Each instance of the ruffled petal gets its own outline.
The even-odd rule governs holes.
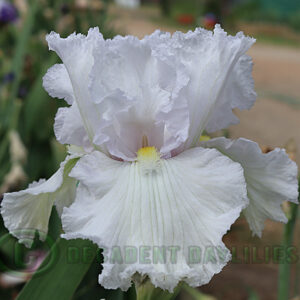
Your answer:
[[[146,40],[140,40],[132,36],[121,37],[117,36],[112,40],[108,40],[104,43],[98,43],[94,50],[94,64],[90,76],[91,80],[90,91],[92,99],[98,106],[99,110],[103,112],[101,129],[97,131],[94,143],[101,146],[103,142],[111,155],[127,160],[135,159],[137,150],[141,147],[143,136],[147,136],[149,144],[159,149],[163,157],[170,156],[173,149],[178,147],[187,140],[189,124],[187,100],[182,90],[187,84],[189,79],[183,67],[172,57],[156,55]]]
[[[60,57],[69,76],[72,86],[74,94],[74,98],[80,113],[84,127],[91,143],[92,143],[96,130],[97,132],[98,121],[101,117],[101,115],[97,108],[90,100],[90,96],[88,88],[89,82],[89,74],[94,63],[94,61],[92,53],[95,46],[98,42],[103,42],[103,38],[98,29],[99,28],[89,29],[88,35],[86,36],[79,34],[73,34],[64,39],[59,36],[60,35],[52,31],[46,38],[50,50],[54,50]]]
[[[245,54],[254,41],[240,33],[235,36],[229,36],[217,25],[213,33],[203,29],[197,29],[193,32],[169,34],[163,34],[157,31],[141,40],[131,36],[122,37],[118,36],[111,40],[104,40],[98,29],[91,29],[87,36],[73,34],[64,40],[57,34],[52,32],[47,38],[50,49],[55,50],[63,61],[65,69],[57,67],[49,70],[45,86],[49,90],[57,75],[67,71],[74,93],[75,100],[90,142],[95,148],[113,156],[128,161],[133,161],[145,135],[150,144],[159,150],[163,158],[171,157],[190,147],[195,145],[203,130],[214,131],[236,123],[238,120],[232,112],[232,108],[249,109],[256,99],[251,75],[252,61]],[[59,92],[50,90],[54,96]]]
[[[55,204],[60,215],[64,206],[68,206],[75,200],[76,180],[68,176],[70,171],[77,161],[79,159],[73,156],[69,156],[61,165],[59,169],[51,178],[30,184],[26,190],[5,194],[1,206],[1,212],[4,222],[4,224],[11,234],[18,238],[20,242],[25,244],[27,247],[31,247],[36,231],[38,231],[40,240],[45,240],[48,229],[48,224],[53,204]]]
[[[84,148],[89,153],[93,148],[90,142],[87,134],[81,117],[76,102],[71,105],[71,107],[67,107],[59,108],[56,115],[55,120],[54,127],[54,131],[56,138],[60,143],[65,144],[69,144],[78,146]]]
[[[177,32],[173,34],[156,32],[146,38],[155,52],[161,55],[176,57],[185,67],[190,80],[184,96],[188,99],[190,122],[189,138],[186,144],[185,148],[195,145],[204,129],[208,131],[213,131],[224,128],[239,121],[232,112],[232,108],[249,109],[254,103],[256,98],[253,81],[251,74],[252,68],[252,60],[244,54],[251,46],[255,40],[245,36],[241,32],[234,36],[227,35],[217,24],[213,32],[199,28],[192,32],[185,33]]]
[[[94,152],[81,158],[70,174],[80,181],[75,202],[63,211],[62,220],[65,238],[88,238],[104,249],[108,259],[103,265],[103,270],[98,281],[106,288],[117,288],[128,289],[131,284],[131,277],[137,272],[143,275],[148,275],[155,286],[172,291],[179,281],[185,281],[194,287],[207,283],[215,273],[218,273],[230,258],[230,254],[221,239],[247,203],[245,182],[241,166],[212,149],[195,148],[186,151],[175,157],[166,160],[161,159],[152,172],[144,172],[143,165],[138,162],[129,163],[112,160],[100,152]],[[140,252],[144,246],[149,256],[144,262],[142,253],[136,261],[129,262],[123,256],[128,246]],[[212,256],[197,262],[191,260],[191,249],[205,253],[210,249]],[[167,252],[166,261],[155,263],[155,247],[165,248]],[[120,251],[122,259],[117,262],[113,259],[116,251]],[[174,261],[169,254],[176,249]]]
[[[244,211],[246,218],[253,233],[261,237],[264,226],[264,222],[268,218],[275,221],[286,222],[287,218],[282,210],[281,205],[284,201],[289,201],[297,203],[298,195],[297,167],[296,163],[290,160],[284,149],[277,148],[269,153],[263,154],[258,144],[249,140],[241,138],[233,141],[225,138],[216,138],[200,144],[210,148],[215,148],[233,160],[240,163],[244,169],[247,186],[247,190],[249,199],[249,205]]]
[[[74,99],[74,94],[72,84],[69,77],[68,73],[64,65],[62,64],[55,64],[55,65],[50,68],[49,68],[47,72],[43,78],[43,86],[50,96],[62,99],[65,99],[66,102],[71,105],[73,103]]]
[[[212,132],[226,128],[230,125],[238,124],[239,120],[235,114],[233,113],[233,109],[237,108],[240,110],[249,110],[254,104],[256,100],[256,93],[254,89],[254,81],[252,77],[252,58],[246,55],[244,55],[239,58],[237,62],[228,76],[227,82],[224,87],[219,97],[220,101],[216,105],[215,109],[213,111],[205,129],[208,132]]]

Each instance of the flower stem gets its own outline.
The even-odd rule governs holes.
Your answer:
[[[291,267],[289,262],[286,260],[281,264],[279,266],[279,272],[278,295],[278,300],[284,300],[289,299],[290,277],[290,271]],[[297,218],[298,208],[298,204],[292,203],[290,205],[290,214],[289,219],[284,229],[284,233],[282,245],[286,249],[292,245],[295,226]]]
[[[156,299],[165,300],[171,300],[175,298],[179,292],[180,290],[180,285],[179,285],[175,288],[174,293],[170,293],[166,291],[159,288],[154,287],[149,279],[147,279],[140,282],[135,281],[136,293],[136,300],[158,300]]]

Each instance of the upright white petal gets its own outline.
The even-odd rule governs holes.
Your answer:
[[[79,34],[73,34],[64,39],[60,37],[57,33],[52,32],[46,37],[50,50],[54,50],[60,57],[69,76],[72,85],[74,96],[76,102],[86,131],[90,141],[92,142],[99,118],[101,117],[100,113],[90,100],[90,95],[88,90],[89,74],[94,62],[92,53],[94,48],[97,43],[103,41],[103,37],[99,32],[98,28],[89,29],[88,35],[86,36]]]
[[[186,96],[189,102],[190,128],[189,139],[186,144],[186,148],[193,144],[195,145],[203,130],[215,131],[239,122],[232,112],[232,108],[249,109],[254,103],[256,98],[253,81],[251,74],[252,68],[252,60],[244,54],[251,46],[255,40],[244,36],[241,32],[234,36],[227,35],[217,24],[213,32],[198,28],[185,34],[181,32],[177,32],[173,34],[156,32],[145,38],[148,40],[155,52],[162,56],[175,56],[180,63],[184,65],[190,79],[186,92]]]
[[[296,163],[290,160],[285,150],[277,148],[269,153],[264,154],[257,143],[241,138],[233,141],[225,138],[215,138],[200,145],[211,148],[215,148],[235,161],[240,163],[244,169],[247,186],[249,205],[244,211],[246,218],[253,233],[261,237],[264,226],[264,222],[268,218],[275,221],[286,222],[287,218],[282,210],[281,205],[284,201],[289,201],[297,203],[298,195],[297,167]]]
[[[95,148],[120,159],[128,161],[134,160],[136,153],[141,146],[142,137],[147,136],[150,146],[155,146],[164,158],[171,157],[196,144],[203,130],[214,131],[239,121],[232,112],[232,108],[249,109],[255,101],[255,94],[251,75],[252,65],[251,59],[245,54],[254,41],[240,33],[235,36],[229,36],[217,25],[214,32],[200,29],[185,34],[177,32],[173,35],[161,33],[157,31],[141,40],[131,36],[122,37],[118,36],[110,40],[103,40],[97,29],[90,30],[87,36],[73,34],[63,40],[58,34],[52,33],[46,37],[51,50],[55,50],[64,63],[64,68],[60,65],[49,70],[45,77],[44,85],[51,95],[67,98],[66,91],[71,82],[75,100],[83,123],[76,122],[76,127],[83,126],[86,130],[89,141]],[[58,118],[62,136],[68,133],[61,124],[68,119]],[[58,78],[63,78],[62,83],[53,87]],[[66,78],[67,70],[70,82]]]
[[[173,158],[158,161],[152,170],[146,170],[140,161],[130,163],[112,160],[100,152],[94,152],[81,158],[70,174],[80,181],[79,189],[75,202],[63,211],[62,220],[66,238],[88,238],[107,250],[107,255],[110,259],[117,247],[124,255],[124,249],[129,246],[139,249],[146,247],[150,248],[150,262],[144,262],[140,255],[136,262],[123,261],[118,263],[109,259],[103,266],[104,268],[99,278],[100,283],[106,288],[117,288],[128,289],[131,284],[131,276],[137,272],[143,275],[148,275],[154,285],[171,291],[181,281],[185,281],[194,287],[207,283],[215,273],[218,273],[230,258],[230,254],[221,239],[247,203],[245,183],[241,166],[212,149],[194,148],[186,151]],[[210,247],[214,253],[215,262],[202,260],[196,264],[191,261],[189,255],[192,247],[199,247],[203,252]],[[155,263],[152,253],[153,247],[165,247],[167,251],[167,260],[163,263]],[[170,259],[170,247],[179,247],[175,262]]]
[[[55,118],[54,131],[58,141],[63,144],[70,144],[80,146],[86,149],[93,148],[86,130],[76,102],[72,84],[66,67],[62,64],[56,64],[49,69],[43,78],[43,86],[50,96],[65,99],[67,103],[72,106],[70,108],[66,107],[59,108]]]
[[[74,101],[74,94],[72,84],[68,73],[64,65],[62,64],[55,64],[55,65],[50,68],[49,68],[47,72],[43,78],[43,85],[44,89],[48,92],[51,97],[56,97],[60,99],[65,99],[66,102],[71,105]]]
[[[55,204],[60,215],[64,206],[69,206],[73,201],[75,197],[76,184],[76,180],[67,176],[78,159],[73,156],[69,156],[61,165],[57,172],[52,177],[47,180],[42,180],[30,184],[26,190],[5,194],[1,206],[1,212],[5,226],[9,231],[13,235],[28,247],[32,245],[33,239],[36,231],[38,231],[40,240],[45,240],[48,229],[48,224],[53,204]]]
[[[75,101],[70,107],[63,107],[59,108],[55,117],[54,131],[56,138],[60,143],[65,144],[75,145],[83,148],[88,152],[94,149],[90,141],[86,131],[79,111]]]
[[[252,77],[252,67],[253,65],[251,57],[246,55],[242,55],[232,69],[228,77],[223,89],[220,93],[218,102],[210,117],[206,127],[206,132],[213,132],[221,129],[226,128],[230,125],[238,124],[239,120],[232,110],[237,107],[240,110],[248,110],[254,105],[256,98],[256,94],[254,90],[254,81]]]
[[[111,40],[107,40],[104,44],[100,42],[93,52],[94,58],[94,65],[90,74],[91,81],[90,90],[92,100],[98,104],[99,109],[102,113],[102,124],[96,134],[95,143],[99,145],[104,143],[111,155],[130,161],[136,157],[136,152],[141,146],[143,136],[147,136],[149,143],[159,149],[163,157],[170,156],[173,149],[178,147],[187,140],[189,125],[187,101],[182,90],[187,84],[189,79],[182,65],[176,62],[174,57],[156,55],[146,40],[140,40],[132,36],[122,37],[118,36]]]
[[[71,144],[83,147],[87,150],[93,148],[87,133],[76,101],[74,101],[75,97],[72,84],[67,70],[64,64],[56,64],[49,69],[43,78],[43,86],[50,96],[64,99],[71,106],[59,108],[55,118],[54,131],[58,141],[63,144]]]

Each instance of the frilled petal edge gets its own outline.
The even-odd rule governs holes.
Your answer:
[[[74,94],[71,81],[70,80],[68,73],[64,65],[62,64],[55,64],[55,65],[48,69],[47,73],[44,75],[43,80],[43,86],[44,88],[48,93],[51,97],[56,97],[60,99],[64,99],[67,103],[71,105],[74,101]]]
[[[58,141],[63,144],[68,144],[77,146],[82,147],[88,152],[92,151],[93,147],[91,144],[83,123],[81,116],[76,103],[74,103],[69,107],[63,107],[59,108],[55,117],[54,130],[55,135]]]
[[[281,205],[284,201],[298,202],[298,184],[297,175],[298,171],[296,163],[289,158],[284,149],[277,148],[269,153],[263,154],[258,144],[249,140],[241,138],[236,140],[232,140],[224,138],[217,138],[200,144],[204,147],[215,148],[235,161],[240,163],[244,170],[247,185],[247,189],[249,200],[249,205],[244,211],[246,218],[253,233],[261,238],[265,220],[269,218],[275,221],[286,222],[287,218],[282,210]]]
[[[55,204],[60,215],[64,206],[69,206],[73,201],[75,197],[76,180],[68,176],[70,171],[77,161],[78,157],[74,155],[68,157],[61,165],[57,172],[52,177],[47,180],[42,180],[30,184],[28,188],[22,191],[4,194],[4,197],[1,206],[1,214],[3,218],[5,227],[7,228],[12,235],[19,239],[19,242],[24,243],[27,247],[31,247],[36,231],[38,231],[40,240],[44,240],[48,231],[48,225],[49,219],[53,205]]]
[[[185,149],[196,144],[204,129],[210,132],[225,128],[230,125],[238,123],[238,118],[233,114],[232,109],[237,108],[242,110],[250,108],[254,103],[256,98],[256,94],[254,90],[254,85],[251,73],[252,69],[252,59],[245,54],[255,41],[255,39],[245,36],[241,31],[235,36],[228,35],[218,24],[212,32],[201,28],[185,33],[177,32],[172,35],[168,33],[161,33],[157,31],[145,38],[151,46],[155,52],[162,56],[175,56],[180,63],[184,65],[186,71],[190,79],[185,94],[188,100],[190,124],[189,137]]]
[[[80,181],[75,202],[68,208],[64,208],[62,216],[63,227],[65,231],[64,238],[88,238],[104,249],[107,259],[103,265],[103,270],[99,278],[100,284],[109,289],[121,288],[125,290],[130,287],[133,274],[137,272],[143,275],[148,275],[155,286],[172,291],[179,281],[185,281],[193,286],[205,285],[214,274],[219,272],[230,258],[230,253],[221,240],[223,236],[238,216],[247,203],[245,182],[241,166],[212,149],[193,148],[167,160],[161,159],[156,169],[149,173],[143,171],[143,165],[138,162],[129,163],[112,160],[100,152],[96,151],[81,158],[70,174]],[[135,261],[116,260],[116,250],[122,257],[128,246],[139,254]],[[155,247],[167,250],[164,262],[155,263]],[[192,249],[198,253],[202,251],[203,259],[194,262],[190,257]],[[171,248],[175,251],[175,262],[170,259]],[[206,251],[211,251],[212,256],[207,260]],[[146,259],[139,251],[146,252]]]

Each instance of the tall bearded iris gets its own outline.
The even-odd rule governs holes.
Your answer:
[[[106,256],[112,258],[116,249],[138,249],[143,258],[129,262],[124,260],[110,259],[105,260],[99,282],[106,288],[130,288],[132,276],[141,275],[148,276],[154,285],[171,291],[181,280],[193,286],[198,286],[207,283],[215,273],[219,272],[231,257],[221,238],[243,211],[254,234],[261,235],[266,217],[283,222],[287,220],[281,209],[281,203],[285,200],[297,202],[297,167],[288,157],[284,150],[277,149],[267,154],[263,154],[257,144],[245,139],[231,140],[219,138],[200,143],[201,133],[216,131],[239,122],[232,109],[250,109],[256,98],[251,72],[252,60],[245,54],[255,40],[240,33],[235,36],[228,36],[218,25],[213,32],[199,29],[185,34],[178,32],[172,35],[157,31],[141,40],[131,36],[122,37],[118,36],[111,40],[104,40],[98,29],[91,29],[87,36],[73,34],[64,40],[54,32],[47,36],[49,48],[57,53],[63,62],[50,68],[44,78],[44,87],[52,97],[64,98],[70,107],[59,109],[55,119],[54,131],[59,142],[70,145],[69,155],[60,168],[49,180],[35,183],[26,190],[5,195],[2,205],[2,213],[6,227],[27,245],[31,244],[32,235],[28,234],[28,229],[39,230],[41,239],[46,235],[51,207],[55,204],[61,216],[65,238],[88,238],[107,251]],[[191,260],[191,248],[204,250],[209,248],[218,253],[215,260]],[[157,263],[154,249],[166,249],[164,262]]]

